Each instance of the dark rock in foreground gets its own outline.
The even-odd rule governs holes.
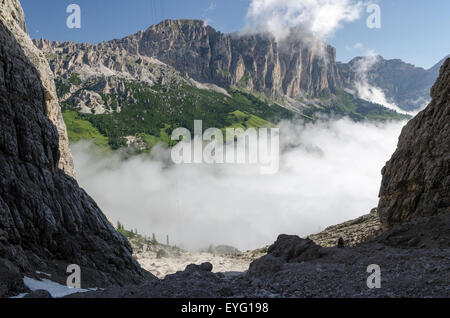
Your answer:
[[[450,213],[450,59],[447,59],[441,69],[441,74],[431,91],[432,101],[428,107],[409,122],[403,130],[399,140],[398,147],[391,159],[383,169],[383,178],[380,193],[379,212],[383,226],[386,228],[409,221],[422,216],[430,216],[442,213]]]
[[[59,164],[62,151],[57,128],[50,119],[48,99],[54,98],[51,91],[43,85],[42,81],[50,77],[41,64],[38,70],[35,63],[42,63],[43,55],[34,46],[24,29],[23,13],[18,0],[5,0],[0,3],[1,14],[0,19],[0,263],[0,297],[11,296],[25,290],[22,279],[25,274],[34,278],[37,270],[50,273],[57,282],[65,283],[67,266],[72,263],[81,266],[82,276],[81,287],[100,287],[115,284],[128,284],[135,283],[148,276],[131,256],[131,247],[124,237],[113,228],[96,204],[78,185],[76,181],[61,170]]]
[[[24,298],[36,299],[53,298],[49,292],[45,290],[36,290],[24,296]]]
[[[247,274],[212,273],[208,270],[202,270],[200,265],[190,265],[182,272],[167,276],[164,280],[148,282],[139,285],[109,288],[105,290],[68,296],[76,298],[121,298],[188,297],[192,298],[233,297],[361,297],[441,297],[450,298],[450,232],[447,228],[450,224],[450,215],[440,215],[433,217],[414,221],[393,229],[372,241],[350,248],[320,248],[320,257],[306,261],[292,262],[295,258],[288,257],[291,262],[272,254],[268,254],[252,263]],[[368,289],[367,280],[371,273],[367,273],[368,265],[377,264],[381,269],[381,289]],[[305,252],[309,249],[315,250],[318,246],[295,237],[282,236],[272,245],[274,252],[288,241],[292,241],[299,246],[310,246]],[[388,238],[395,238],[400,236],[420,237],[418,247],[404,247],[403,244],[395,245]],[[435,228],[436,224],[443,226]],[[441,239],[435,239],[438,234]]]

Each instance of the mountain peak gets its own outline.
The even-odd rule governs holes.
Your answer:
[[[180,27],[187,26],[192,27],[196,27],[205,28],[207,25],[205,21],[198,19],[166,19],[150,27],[150,29],[156,29],[163,28],[172,27],[172,28],[177,26]]]

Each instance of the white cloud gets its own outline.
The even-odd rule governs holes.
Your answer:
[[[208,16],[208,14],[213,13],[216,9],[216,4],[215,2],[211,2],[209,6],[204,10],[204,14],[203,14],[202,18],[204,21],[206,25],[211,25],[212,22],[214,22],[214,20]]]
[[[209,6],[206,10],[208,12],[210,12],[215,11],[216,7],[216,6],[215,2],[211,2]]]
[[[350,51],[355,50],[362,50],[364,49],[364,45],[362,43],[358,42],[359,43],[355,43],[355,44],[350,46],[346,46],[346,50]]]
[[[314,124],[303,125],[286,122],[280,123],[282,152],[279,173],[274,175],[260,175],[258,167],[250,166],[212,165],[168,165],[169,152],[163,149],[155,150],[152,158],[138,157],[122,162],[117,158],[100,158],[89,152],[85,144],[74,144],[73,149],[79,182],[97,202],[106,214],[115,221],[119,220],[130,228],[137,228],[140,232],[150,235],[154,232],[162,241],[169,233],[171,242],[191,248],[205,247],[210,244],[229,244],[245,250],[262,247],[273,242],[279,234],[284,233],[305,236],[324,228],[365,214],[377,205],[382,167],[394,151],[403,123],[390,123],[376,125],[372,123],[356,123],[342,118],[336,121],[325,121]]]
[[[394,102],[387,99],[384,92],[381,88],[375,86],[369,83],[368,75],[371,70],[378,61],[379,61],[380,57],[379,55],[372,51],[368,51],[365,56],[358,61],[356,65],[356,74],[357,78],[354,84],[355,86],[356,92],[359,98],[366,100],[370,102],[382,105],[387,108],[394,110],[400,113],[414,115],[416,115],[412,113],[408,113],[407,111],[403,110]]]
[[[249,7],[246,17],[246,26],[244,30],[247,32],[271,32],[278,40],[282,40],[291,35],[292,31],[296,33],[302,31],[302,37],[306,36],[315,39],[324,40],[331,35],[345,23],[355,21],[361,17],[363,5],[362,1],[350,0],[252,0]]]

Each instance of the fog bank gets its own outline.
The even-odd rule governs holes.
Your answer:
[[[72,147],[79,183],[97,202],[103,211],[115,222],[119,221],[129,228],[137,228],[140,233],[150,235],[154,232],[158,239],[164,242],[167,234],[173,244],[193,249],[206,247],[210,244],[228,244],[243,250],[258,248],[270,244],[282,233],[304,236],[315,233],[329,226],[366,214],[377,205],[381,175],[380,171],[395,149],[400,131],[406,122],[395,122],[383,124],[365,123],[356,123],[346,119],[305,125],[297,123],[283,122],[279,125],[281,146],[280,171],[273,175],[261,175],[258,166],[236,165],[168,165],[169,151],[161,148],[154,149],[152,156],[139,156],[122,162],[118,156],[104,157],[95,155],[86,143],[76,143]]]

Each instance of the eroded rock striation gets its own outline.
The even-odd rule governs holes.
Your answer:
[[[419,217],[436,215],[450,212],[450,59],[447,59],[441,69],[440,75],[431,91],[432,100],[428,107],[409,122],[402,132],[397,149],[382,171],[383,177],[380,192],[380,199],[378,209],[382,224],[386,228],[412,220]]]
[[[45,93],[45,104],[46,114],[58,130],[60,158],[59,161],[59,167],[67,174],[74,177],[75,173],[73,161],[69,146],[69,142],[64,121],[61,112],[55,87],[54,76],[45,57],[39,49],[37,49],[28,35],[23,11],[19,1],[5,0],[0,3],[0,16],[3,23],[14,35],[16,41],[23,53],[33,65],[39,75],[40,81]]]
[[[235,86],[260,92],[274,98],[285,96],[295,98],[303,96],[317,96],[330,93],[341,83],[336,61],[336,49],[327,45],[312,47],[294,38],[284,43],[277,43],[274,37],[267,35],[251,35],[239,36],[235,34],[224,34],[207,25],[202,20],[166,20],[147,29],[121,39],[101,43],[97,45],[53,42],[42,40],[35,41],[36,45],[45,52],[50,53],[65,54],[70,58],[64,66],[59,63],[51,63],[56,75],[61,74],[61,67],[66,67],[79,62],[90,64],[99,57],[99,52],[107,51],[119,56],[124,54],[144,58],[154,58],[174,68],[184,76],[188,76],[201,83],[210,83],[226,88]],[[104,63],[107,67],[119,71],[126,71],[126,64],[113,57]]]
[[[1,0],[0,5],[0,228],[0,297],[9,296],[24,290],[22,279],[24,275],[33,276],[37,270],[51,274],[55,280],[65,282],[67,265],[78,264],[82,270],[82,287],[96,287],[137,282],[146,275],[132,257],[130,244],[111,225],[93,200],[82,190],[71,176],[73,167],[64,126],[55,92],[52,74],[44,57],[34,45],[27,35],[21,7],[17,0]]]

